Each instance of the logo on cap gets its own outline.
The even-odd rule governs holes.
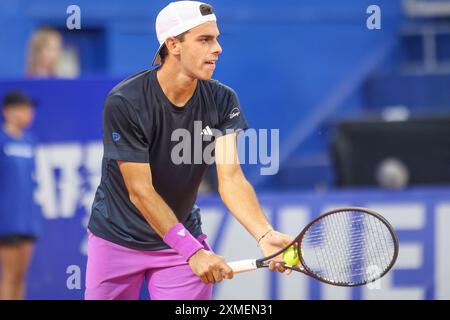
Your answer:
[[[211,6],[207,4],[204,4],[200,5],[200,11],[203,17],[204,16],[214,13],[213,12],[213,10]]]

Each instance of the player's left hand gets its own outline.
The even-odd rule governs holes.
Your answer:
[[[294,241],[292,237],[274,230],[272,230],[265,236],[260,240],[259,245],[264,255],[264,256],[268,256],[284,248]],[[280,254],[270,261],[269,266],[270,271],[275,271],[277,270],[282,273],[290,274],[292,270],[284,268],[283,264],[282,255]]]

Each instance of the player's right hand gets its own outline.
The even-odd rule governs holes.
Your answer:
[[[229,267],[224,258],[204,249],[201,249],[191,256],[188,262],[192,270],[196,275],[200,277],[202,281],[206,284],[212,284],[217,283],[225,279],[233,279],[233,270]]]

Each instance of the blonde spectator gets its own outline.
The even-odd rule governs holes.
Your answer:
[[[62,44],[63,42],[61,34],[56,30],[49,28],[41,28],[35,32],[31,38],[28,46],[27,69],[27,76],[31,77],[44,78],[54,77],[57,76],[57,69],[62,53]]]

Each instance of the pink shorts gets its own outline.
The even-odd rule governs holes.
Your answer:
[[[85,300],[135,300],[139,298],[141,287],[144,279],[147,285],[151,300],[211,300],[213,284],[205,285],[198,276],[193,273],[189,265],[175,250],[171,249],[152,251],[144,251],[131,249],[100,238],[88,231],[88,257],[86,275],[86,283]],[[211,250],[205,240],[206,235],[202,235],[197,238],[207,250]]]

